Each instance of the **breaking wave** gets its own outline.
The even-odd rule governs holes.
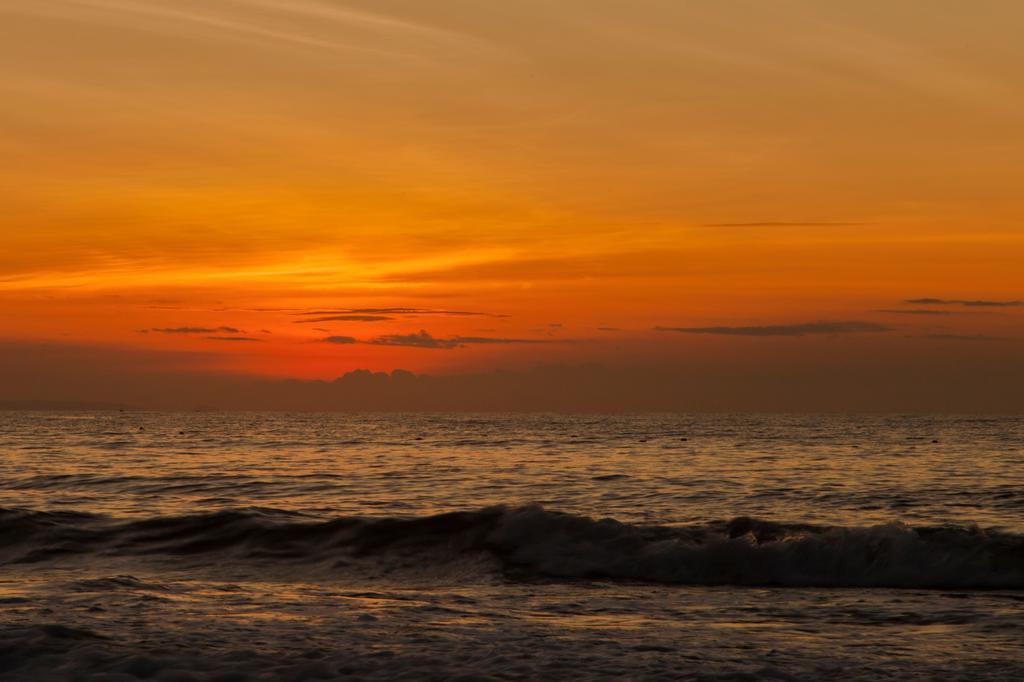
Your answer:
[[[392,556],[418,556],[419,565],[440,569],[455,556],[490,556],[508,576],[520,579],[589,579],[687,585],[714,585],[987,589],[1024,589],[1024,536],[974,527],[946,526],[909,527],[898,523],[861,528],[777,523],[745,517],[693,526],[647,526],[595,519],[529,507],[497,507],[418,518],[342,518],[324,521],[273,510],[249,509],[127,522],[85,513],[0,510],[0,565],[20,565],[106,557],[192,558],[219,562],[289,562],[294,565],[319,564],[336,567]]]

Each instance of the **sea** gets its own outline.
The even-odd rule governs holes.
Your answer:
[[[152,413],[116,412],[0,412],[0,680],[216,681],[283,680],[1024,680],[1024,418],[963,416]]]

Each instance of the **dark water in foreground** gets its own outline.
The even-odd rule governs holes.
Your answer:
[[[700,416],[401,416],[103,413],[0,413],[0,679],[212,680],[385,679],[776,679],[1024,679],[1024,418]]]

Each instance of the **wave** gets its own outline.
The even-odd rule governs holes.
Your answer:
[[[727,521],[687,526],[633,525],[606,518],[601,520],[546,510],[538,506],[498,507],[417,518],[343,518],[321,521],[278,510],[249,509],[127,522],[85,513],[0,509],[0,564],[8,566],[105,557],[193,558],[224,565],[227,558],[251,563],[287,561],[290,569],[314,563],[338,568],[363,560],[416,556],[415,565],[442,571],[446,562],[469,555],[490,557],[511,578],[528,579],[633,581],[683,585],[710,585],[983,589],[1024,589],[1024,535],[962,526],[912,527],[900,524],[848,527],[777,523],[744,517]]]

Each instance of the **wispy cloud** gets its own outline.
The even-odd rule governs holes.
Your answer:
[[[372,322],[387,321],[395,319],[394,317],[379,315],[353,314],[344,314],[340,315],[334,315],[293,321],[297,324],[308,323],[318,323],[338,321],[355,322]]]
[[[655,327],[656,331],[692,334],[702,334],[759,337],[797,337],[811,335],[828,335],[893,331],[890,327],[876,323],[860,321],[819,321],[805,323],[781,325],[749,326],[685,327]]]
[[[311,310],[292,314],[307,319],[295,320],[296,324],[332,322],[336,321],[349,322],[376,322],[393,320],[397,316],[443,316],[466,317],[489,317],[502,318],[508,316],[476,311],[421,308],[413,307],[383,307],[381,308],[351,308]]]
[[[944,305],[974,307],[1024,307],[1024,301],[1020,300],[974,300],[952,299],[926,298],[920,298],[916,299],[909,299],[904,302],[913,305]]]
[[[143,333],[182,334],[214,334],[218,333],[225,334],[234,334],[243,333],[243,330],[229,326],[213,327],[181,326],[183,327],[163,328],[152,328],[140,330]]]
[[[930,316],[940,316],[952,314],[951,311],[945,310],[923,309],[911,309],[884,309],[876,310],[875,312],[890,314],[907,315]]]
[[[749,222],[729,222],[707,223],[702,226],[707,227],[817,227],[840,226],[853,226],[866,225],[871,223],[857,222],[825,221],[753,221]]]
[[[252,337],[228,336],[207,336],[206,339],[208,340],[230,342],[260,342],[263,340]]]
[[[476,45],[458,34],[389,17],[313,3],[265,1],[261,3],[280,12],[288,12],[294,15],[292,25],[298,23],[305,28],[287,31],[254,15],[247,20],[235,15],[215,12],[216,7],[208,11],[163,7],[153,3],[143,3],[126,0],[79,0],[83,4],[125,15],[157,19],[166,24],[191,25],[195,27],[248,37],[271,43],[288,44],[407,60],[422,60],[428,58],[421,51],[389,49],[354,39],[362,31],[372,31],[380,35],[393,34],[401,32],[429,39],[435,43],[441,40],[451,44]],[[335,31],[329,34],[311,29],[330,24]]]
[[[322,339],[323,342],[340,344],[361,343],[380,346],[392,346],[411,347],[427,349],[449,350],[470,345],[504,345],[566,343],[571,340],[540,339],[530,338],[510,338],[467,336],[457,336],[445,338],[435,337],[425,330],[421,330],[417,333],[385,335],[361,341],[349,336],[333,336]]]

